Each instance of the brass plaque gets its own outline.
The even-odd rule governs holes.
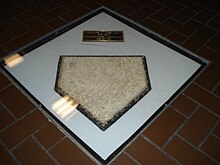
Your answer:
[[[83,31],[83,42],[124,42],[124,38],[123,31],[111,31],[101,30],[99,31]]]

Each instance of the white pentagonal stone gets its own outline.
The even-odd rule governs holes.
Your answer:
[[[57,78],[55,87],[55,91],[62,96],[69,96],[75,102],[79,103],[77,109],[97,125],[100,129],[105,130],[127,111],[143,97],[151,88],[147,68],[145,56],[61,56],[59,61],[57,74]]]

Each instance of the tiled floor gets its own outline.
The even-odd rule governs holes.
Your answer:
[[[116,159],[112,164],[214,164],[220,164],[220,158],[220,62],[220,4],[218,0],[134,0],[127,1],[123,0],[82,0],[78,1],[70,0],[9,0],[0,3],[0,58],[2,58],[7,54],[33,41],[55,29],[103,5],[139,23],[197,54],[202,57],[207,59],[211,62],[206,69],[154,120]],[[0,72],[0,164],[65,164],[97,164],[92,160],[73,143],[47,119],[37,107],[9,80]]]

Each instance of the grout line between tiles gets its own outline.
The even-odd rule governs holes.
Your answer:
[[[104,5],[100,3],[95,0],[93,0],[93,1],[101,6],[105,6]]]
[[[201,45],[199,49],[194,52],[197,53],[205,46],[206,46],[206,44],[214,38],[218,33],[215,34],[211,37],[204,43],[203,43],[202,47]],[[198,32],[199,32],[199,31],[198,30]]]
[[[199,106],[205,109],[209,112],[218,117],[220,117],[220,115],[219,115],[215,112],[210,109],[204,105],[203,105],[199,102],[195,100],[189,96],[185,94],[182,94],[185,96],[192,101],[193,101],[198,104],[199,104]]]
[[[12,2],[14,3],[19,7],[23,9],[24,11],[28,9],[23,8],[20,4],[15,1]],[[37,4],[33,1],[30,2],[33,3],[36,5],[39,5]]]
[[[90,153],[73,137],[71,136],[73,135],[69,135],[71,134],[67,131],[54,119],[46,112],[45,111],[43,107],[42,106],[41,104],[39,107],[39,109],[48,120],[48,121],[53,123],[57,128],[61,132],[65,135],[62,139],[49,148],[48,151],[52,149],[52,147],[53,147],[59,143],[64,139],[67,138],[80,149],[92,160],[97,163],[99,163],[99,161]]]
[[[69,138],[64,134],[66,136],[63,137],[51,146],[47,149],[48,152],[52,149],[58,144],[66,138]]]
[[[207,45],[206,46],[207,48],[211,50],[217,54],[220,54],[220,52],[219,52],[212,48]],[[218,31],[218,33],[219,33],[219,32]]]
[[[147,6],[142,6],[142,7],[136,10],[135,10],[127,15],[126,18],[127,18],[131,15],[139,11],[145,7]],[[132,20],[134,21],[133,18]],[[136,22],[136,21],[135,20],[135,22]]]
[[[187,36],[185,35],[187,38],[181,43],[181,47],[186,41],[187,43],[188,39],[190,39],[193,35],[197,33],[198,31],[193,29],[190,27],[193,31],[191,35]],[[192,50],[186,49],[190,51]],[[183,34],[180,32],[179,32],[179,33]]]
[[[181,4],[175,2],[177,1],[173,1],[171,0],[171,2],[178,6],[180,6],[184,8],[185,7],[187,7]],[[171,8],[172,7],[166,6],[168,8],[172,10],[175,10]],[[165,6],[165,5],[159,2],[161,5]],[[164,2],[165,2],[165,1],[164,0]]]
[[[66,20],[61,17],[66,14],[76,10],[82,6],[77,6],[77,7],[71,10],[67,9],[68,11],[64,13],[63,13],[56,18],[58,18],[65,22],[66,24],[60,27],[55,29],[54,32],[55,32],[59,31],[57,30],[67,25],[68,24],[72,23],[71,22],[76,20],[77,19],[70,21]],[[92,10],[88,9],[90,10],[86,13],[88,13]],[[47,20],[47,23],[51,21],[50,19],[48,22]],[[53,33],[53,30],[52,31]]]
[[[27,136],[14,146],[9,150],[12,152],[14,151],[12,150],[14,150],[27,140],[28,138],[32,137],[33,134],[35,134],[35,130],[34,132]],[[43,126],[47,124],[47,123],[42,126],[43,127],[45,127]],[[41,129],[41,128],[42,127],[38,128]]]
[[[206,6],[202,5],[199,4],[195,2],[190,1],[192,2],[190,3],[193,3],[201,8],[203,8],[198,11],[194,9],[190,8],[189,7],[184,5],[185,4],[177,4],[183,6],[184,6],[184,7],[192,10],[196,12],[198,12],[202,11],[202,9]],[[172,0],[170,1],[174,2],[176,1]]]
[[[53,29],[54,29],[54,27],[48,24],[48,23],[50,23],[56,19],[58,18],[65,22],[66,23],[63,25],[59,26],[61,27],[66,25],[65,24],[66,24],[69,23],[65,20],[60,18],[60,16],[59,16],[57,17],[56,17],[46,22],[45,22],[47,25]],[[57,29],[55,29],[55,30],[56,30]]]
[[[8,108],[1,100],[0,102],[1,104],[4,109],[13,117],[15,121],[18,120],[17,118]]]
[[[202,26],[206,26],[211,29],[217,33],[219,32],[214,28],[209,26],[205,23],[200,22],[197,20],[192,18],[191,20],[196,21],[194,22],[204,25]],[[186,24],[188,22],[187,20]],[[214,16],[213,15],[213,17],[214,17]]]
[[[6,130],[10,127],[18,122],[18,121],[15,120],[15,121],[9,124],[5,127],[0,130],[0,134]]]
[[[0,92],[4,91],[6,89],[12,85],[12,83],[9,83],[9,84],[0,89]]]
[[[153,13],[153,15],[158,13],[165,8],[167,7],[164,6],[162,7],[158,10]],[[153,18],[153,20],[154,20],[154,19]]]
[[[194,113],[194,112],[198,107],[199,105],[196,106],[189,116],[186,115],[179,111],[178,108],[176,108],[171,105],[169,105],[172,109],[183,116],[188,119],[190,118],[192,113]]]
[[[0,133],[4,132],[6,130],[12,126],[16,124],[21,120],[27,116],[32,113],[37,109],[35,107],[34,109],[24,115],[20,118],[16,118],[15,116],[15,121],[11,123],[2,129],[1,129]],[[8,111],[9,111],[7,107],[6,109]],[[10,112],[9,112],[10,114],[12,113]],[[13,116],[14,118],[14,115]]]
[[[137,164],[137,165],[141,165],[142,164],[131,155],[127,152],[126,151],[122,152]]]
[[[84,8],[88,9],[90,12],[96,9],[96,8],[93,9],[90,9],[89,7],[86,6],[87,6],[77,1],[73,1],[76,3],[80,6],[84,7]],[[98,7],[97,8],[98,8]]]
[[[210,136],[211,134],[218,125],[220,123],[220,119],[219,118],[217,122],[216,120],[216,122],[212,128],[210,129],[209,130],[209,131],[203,139],[198,146],[198,148],[202,149],[201,148],[202,146]]]
[[[199,108],[199,106],[197,106],[194,110],[189,116],[176,130],[168,139],[163,145],[161,148],[164,149],[170,142],[178,133],[188,122],[192,116],[196,113]]]
[[[48,151],[40,142],[33,134],[31,137],[38,145],[46,154],[47,152],[47,154],[55,163],[55,164],[59,165],[60,164],[59,161],[54,158]]]
[[[114,0],[113,1],[120,4],[122,6],[120,7],[114,11],[118,12],[116,11],[124,7],[137,11],[138,10],[141,8],[143,8],[143,6],[144,6],[146,5],[141,5],[142,7],[141,7],[137,9],[136,10],[126,5],[123,5],[125,4],[118,2],[120,1]],[[132,1],[135,2],[137,1]],[[139,3],[138,4],[140,5]]]
[[[207,24],[214,20],[216,19],[214,18],[218,15],[217,14],[215,11],[215,15],[208,19],[210,20],[206,21],[204,25],[205,25],[216,30],[217,31],[219,30],[212,27],[209,25]]]
[[[133,2],[135,2],[140,5],[143,6],[148,7],[146,5],[142,3],[137,0],[133,0]],[[155,9],[150,8],[150,9],[155,10]],[[155,1],[155,3],[156,3],[156,2]],[[131,8],[130,7],[130,9],[131,9]]]
[[[215,94],[214,92],[218,87],[219,85],[220,87],[220,80],[213,88],[211,91],[212,92]],[[217,94],[217,96],[218,96],[218,95]],[[220,97],[220,96],[219,95],[219,97]]]
[[[24,21],[20,21],[17,17],[18,17],[28,12],[35,10],[40,7],[41,8],[46,9],[44,10],[47,10],[40,14],[43,14],[47,12],[48,12],[48,10],[42,6],[35,5],[37,6],[31,9],[26,11],[19,14],[14,17],[18,22],[19,20],[19,23],[26,22],[34,18],[32,16],[31,18]],[[38,17],[38,16],[37,15],[37,17]]]
[[[220,96],[217,95],[211,91],[207,89],[201,85],[196,82],[193,83],[195,84],[210,94],[211,94],[220,99]]]
[[[213,136],[220,141],[220,137],[219,137],[212,132],[211,135]]]
[[[185,139],[181,136],[179,135],[176,136],[178,137],[186,143],[196,150],[200,152],[212,160],[217,164],[218,164],[220,163],[208,154],[199,148],[196,147],[190,143]]]
[[[12,160],[15,160],[18,165],[22,165],[22,164],[17,158],[5,145],[2,141],[1,139],[0,142],[0,143],[11,157],[14,159]]]
[[[166,19],[161,22],[162,24],[168,20],[168,19],[172,19],[178,22],[178,21],[172,18],[173,17],[181,12],[185,9],[185,7],[180,10],[176,12],[170,16],[166,18]],[[173,11],[175,10],[171,9],[169,9]],[[183,23],[181,22],[180,22],[181,24]],[[165,6],[165,8],[166,8],[166,7]]]
[[[181,165],[183,163],[181,163],[171,155],[169,154],[165,151],[164,150],[164,149],[159,146],[148,138],[146,137],[142,134],[141,137],[152,145],[167,157],[171,160],[175,162],[177,165]]]

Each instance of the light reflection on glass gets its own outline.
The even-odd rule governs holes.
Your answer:
[[[61,118],[67,121],[77,112],[76,109],[76,107],[79,105],[73,101],[69,96],[65,96],[61,98],[54,103],[51,107]]]
[[[17,54],[14,54],[10,56],[5,58],[4,61],[6,65],[10,68],[12,68],[16,66],[24,61],[24,59],[21,55]]]

